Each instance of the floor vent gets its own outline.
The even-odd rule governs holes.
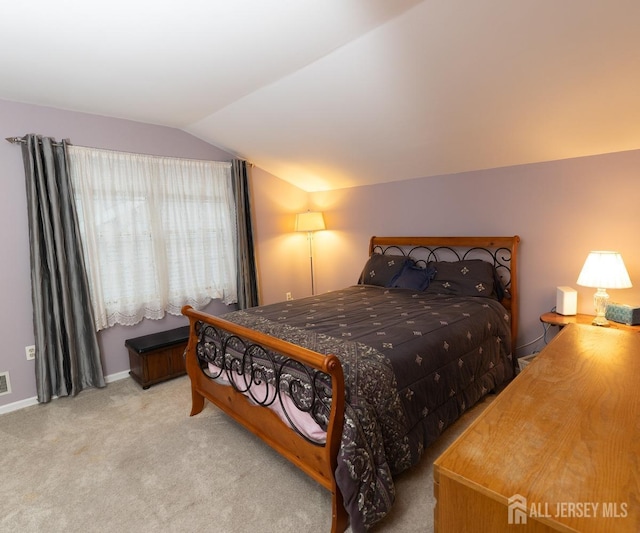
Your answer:
[[[11,392],[11,387],[10,383],[9,374],[8,372],[2,372],[4,373],[0,373],[0,397],[1,395],[10,394]]]

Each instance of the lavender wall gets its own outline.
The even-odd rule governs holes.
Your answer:
[[[19,403],[36,396],[34,362],[26,360],[24,348],[34,343],[30,281],[27,214],[23,166],[20,147],[4,141],[4,137],[21,136],[31,132],[60,139],[67,138],[74,144],[102,148],[170,156],[227,161],[232,158],[229,154],[186,133],[176,129],[4,101],[0,101],[0,173],[3,192],[0,196],[0,242],[2,246],[2,261],[0,283],[0,336],[2,340],[0,355],[0,372],[9,371],[12,393],[0,397],[0,406]],[[127,371],[129,367],[128,355],[124,347],[124,339],[188,324],[184,317],[168,316],[158,321],[145,320],[136,326],[128,327],[117,326],[101,332],[99,336],[105,374],[112,375]],[[206,310],[213,313],[218,313],[228,308],[214,301]]]
[[[306,233],[295,233],[294,228],[296,213],[305,211],[313,206],[308,204],[308,193],[254,166],[251,172],[254,213],[256,224],[256,248],[259,276],[260,303],[270,303],[284,300],[286,292],[291,292],[294,299],[311,295],[309,252]]]
[[[591,313],[593,289],[578,287],[575,282],[589,249],[616,249],[622,253],[635,288],[623,291],[611,291],[612,300],[640,305],[640,254],[637,213],[640,197],[637,175],[640,168],[640,150],[538,164],[527,165],[309,194],[257,168],[251,169],[261,298],[263,304],[283,300],[286,291],[299,298],[311,293],[307,236],[293,232],[294,214],[308,208],[324,210],[328,230],[315,233],[315,277],[317,293],[354,284],[366,259],[370,235],[503,235],[518,234],[522,237],[520,260],[521,315],[519,344],[525,344],[542,334],[539,315],[555,306],[555,287],[566,284],[579,290],[579,311]],[[27,222],[22,161],[19,147],[0,141],[0,173],[3,181],[0,199],[0,242],[3,248],[0,312],[0,372],[9,370],[14,393],[0,397],[0,407],[35,397],[34,362],[25,360],[24,347],[33,343]],[[71,140],[74,144],[165,155],[229,161],[230,155],[185,133],[175,129],[46,108],[0,101],[0,137],[37,133]],[[160,321],[144,321],[134,328],[115,327],[100,333],[105,372],[110,375],[128,371],[128,358],[123,345],[126,338],[185,324],[181,317],[168,317]],[[207,311],[218,314],[227,308],[213,303]],[[541,343],[521,348],[521,355],[540,347]]]
[[[638,207],[640,203],[640,150],[619,153],[413,180],[313,194],[310,202],[325,211],[329,231],[319,233],[317,240],[317,265],[323,290],[333,289],[353,282],[366,258],[368,238],[372,235],[521,235],[520,272],[521,305],[519,345],[527,343],[543,333],[538,316],[555,306],[556,287],[567,285],[578,289],[578,311],[593,314],[592,297],[595,290],[577,286],[576,281],[588,252],[597,249],[614,249],[622,253],[634,287],[627,290],[609,291],[612,301],[640,305],[640,259]],[[519,350],[519,354],[531,353],[532,345]]]

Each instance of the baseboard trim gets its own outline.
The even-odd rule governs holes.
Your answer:
[[[37,404],[37,396],[32,398],[28,398],[23,400],[0,406],[0,415],[19,410],[29,406]]]
[[[129,377],[129,370],[128,370],[106,376],[105,377],[105,381],[108,383],[121,380],[126,378]]]
[[[0,406],[0,415],[6,414],[12,412],[34,405],[38,404],[37,396],[18,401],[8,404]],[[120,380],[129,377],[129,371],[127,370],[106,376],[105,377],[105,382],[108,383]]]

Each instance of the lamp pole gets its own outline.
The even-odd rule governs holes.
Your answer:
[[[310,266],[311,280],[311,287],[312,295],[315,295],[314,278],[313,258],[312,243],[313,237],[313,233],[314,232],[310,231],[308,232],[309,248]]]
[[[326,229],[322,212],[314,212],[308,211],[305,213],[300,213],[296,215],[295,230],[301,232],[306,230],[309,243],[310,270],[311,276],[311,285],[312,295],[315,295],[315,287],[313,263],[313,232]]]

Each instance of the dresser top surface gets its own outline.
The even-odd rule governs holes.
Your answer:
[[[525,497],[529,505],[535,504],[552,516],[548,519],[582,531],[604,531],[615,523],[617,531],[639,531],[640,518],[640,333],[573,324],[564,328],[549,344],[454,443],[435,461],[434,478],[447,475],[504,503],[515,494]],[[580,512],[584,513],[588,505],[599,504],[594,516],[565,516],[579,513],[575,504],[580,504]],[[615,518],[603,516],[615,512],[623,517]]]

